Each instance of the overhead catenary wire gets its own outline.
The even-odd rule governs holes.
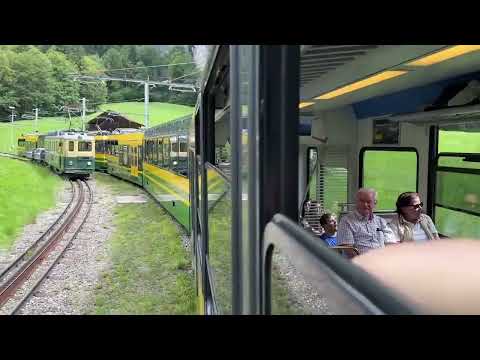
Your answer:
[[[166,67],[177,66],[182,65],[195,64],[195,62],[185,62],[183,63],[163,64],[154,65],[142,66],[128,67],[124,68],[108,69],[99,69],[95,71],[97,72],[113,71],[128,70],[138,69],[147,68]],[[75,73],[71,73],[68,75],[81,75],[83,74]]]

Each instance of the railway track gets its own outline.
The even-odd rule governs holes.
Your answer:
[[[87,182],[82,180],[77,180],[71,182],[73,192],[71,201],[59,217],[42,236],[37,239],[30,247],[0,272],[0,312],[4,314],[15,314],[28,299],[59,260],[70,244],[76,237],[88,217],[93,201],[93,193]]]
[[[0,152],[0,156],[14,159],[24,161],[30,161],[30,159],[18,156],[14,154],[4,152]]]

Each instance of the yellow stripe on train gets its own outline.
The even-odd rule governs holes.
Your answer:
[[[181,190],[188,194],[189,192],[189,180],[182,176],[176,175],[167,170],[164,170],[150,164],[143,162],[144,169],[159,177],[164,179],[168,182],[172,183],[176,186]]]

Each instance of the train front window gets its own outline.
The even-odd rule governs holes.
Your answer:
[[[74,151],[74,141],[69,141],[69,151]]]
[[[92,142],[88,141],[79,141],[78,144],[78,151],[83,152],[88,152],[92,151]]]

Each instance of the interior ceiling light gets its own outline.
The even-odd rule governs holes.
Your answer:
[[[310,106],[314,104],[314,102],[300,102],[299,107],[299,109]]]
[[[314,99],[325,100],[330,99],[335,97],[373,85],[389,79],[397,77],[407,73],[407,71],[393,70],[388,70],[369,77],[364,79],[342,87],[337,89],[321,95]]]
[[[429,66],[452,58],[466,54],[471,52],[480,50],[480,45],[457,45],[434,53],[423,57],[408,63],[405,65],[414,66]]]

